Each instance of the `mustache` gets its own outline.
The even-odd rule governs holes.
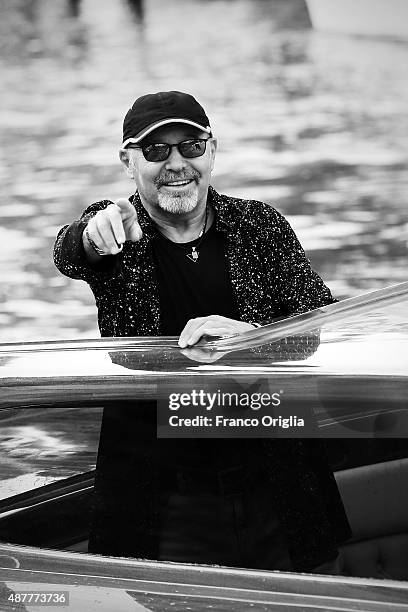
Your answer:
[[[195,180],[196,182],[201,178],[201,174],[197,171],[193,170],[186,171],[182,171],[178,173],[170,172],[165,172],[157,177],[154,182],[159,187],[164,184],[170,182],[174,181],[189,180]]]

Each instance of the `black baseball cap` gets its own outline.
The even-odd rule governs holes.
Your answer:
[[[139,97],[128,111],[124,119],[123,128],[123,148],[132,143],[137,144],[150,133],[161,126],[172,123],[182,123],[194,126],[200,130],[211,134],[209,120],[203,108],[192,95],[177,91],[169,91],[150,94]]]

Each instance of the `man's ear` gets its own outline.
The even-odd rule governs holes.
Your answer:
[[[130,160],[130,155],[129,151],[125,148],[121,148],[119,151],[119,159],[124,167],[126,174],[132,178],[133,178],[133,174],[129,166]]]
[[[213,170],[215,162],[215,156],[217,148],[217,139],[215,138],[211,138],[210,141],[211,162],[211,171]]]

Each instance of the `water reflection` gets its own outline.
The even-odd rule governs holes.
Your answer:
[[[271,202],[289,218],[318,270],[339,298],[406,280],[406,217],[408,137],[408,44],[319,34],[311,30],[303,0],[193,0],[100,3],[96,0],[17,0],[11,4],[2,0],[0,7],[0,64],[3,102],[0,123],[4,146],[0,153],[0,177],[4,191],[0,213],[0,341],[98,335],[93,298],[85,285],[65,279],[54,268],[50,257],[55,230],[78,215],[89,202],[131,194],[131,185],[123,174],[117,160],[123,114],[135,97],[150,90],[179,89],[191,91],[202,101],[213,121],[220,146],[213,185],[220,191]]]
[[[0,477],[1,483],[0,498],[3,499],[51,482],[93,469],[95,466],[102,412],[101,408],[68,409],[55,408],[45,409],[23,409],[0,412]]]
[[[81,0],[68,0],[68,11],[70,15],[71,16],[77,18],[80,16],[80,8]]]
[[[142,21],[144,16],[144,0],[127,0],[127,3],[130,10],[133,16],[135,17],[136,21]]]

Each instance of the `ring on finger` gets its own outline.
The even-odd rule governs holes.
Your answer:
[[[89,243],[92,248],[99,256],[104,256],[108,254],[103,251],[103,250],[99,248],[92,238],[91,238],[89,234],[88,227],[86,227],[85,230],[85,235]]]

